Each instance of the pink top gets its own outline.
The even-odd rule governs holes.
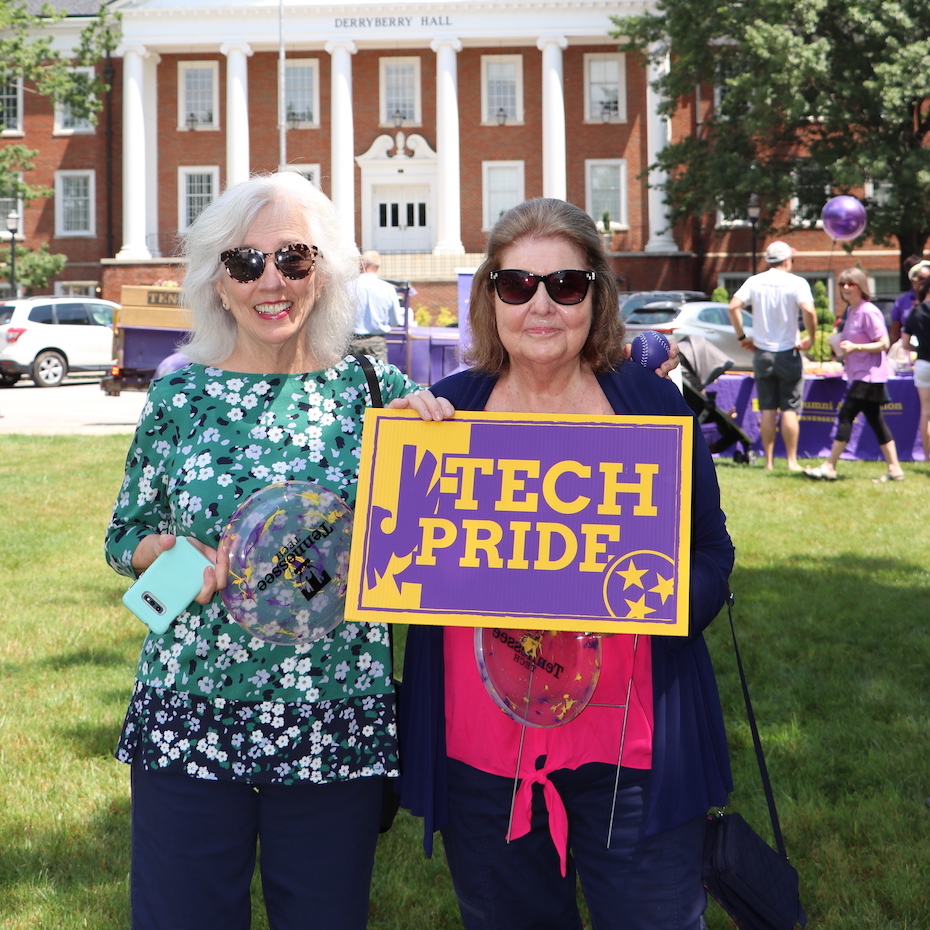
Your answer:
[[[474,651],[474,629],[448,626],[444,631],[446,727],[447,756],[491,774],[512,778],[518,774],[522,781],[516,795],[509,839],[516,839],[529,832],[533,782],[542,784],[549,817],[550,834],[559,852],[563,876],[566,868],[568,822],[564,805],[548,775],[557,769],[574,769],[591,761],[617,765],[626,697],[631,675],[630,706],[623,746],[622,766],[640,769],[652,768],[653,716],[651,650],[650,637],[620,634],[604,636],[600,677],[591,702],[576,718],[561,726],[549,728],[522,726],[502,711],[488,693],[480,677]],[[520,770],[516,772],[521,733],[525,730]],[[546,757],[543,766],[537,770],[536,763],[540,756]]]

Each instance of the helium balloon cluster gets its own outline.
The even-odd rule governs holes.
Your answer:
[[[830,237],[836,241],[852,241],[861,235],[867,226],[867,213],[863,204],[856,198],[849,195],[839,195],[828,200],[821,213],[821,219],[824,229]]]

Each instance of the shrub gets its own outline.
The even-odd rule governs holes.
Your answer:
[[[711,295],[711,301],[729,303],[730,296],[726,288],[722,286],[717,286],[713,291]]]
[[[815,310],[817,315],[817,324],[820,329],[828,328],[832,330],[835,319],[835,317],[830,307],[829,299],[826,286],[823,281],[816,281],[813,287],[813,293]]]

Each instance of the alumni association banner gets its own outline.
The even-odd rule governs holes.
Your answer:
[[[427,423],[410,411],[366,410],[345,614],[348,620],[672,635],[687,635],[690,558],[692,419],[688,417],[546,415],[457,412],[453,420]]]

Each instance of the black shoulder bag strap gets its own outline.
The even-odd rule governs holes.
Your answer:
[[[400,795],[395,783],[396,779],[384,778],[379,828],[379,833],[385,833],[391,828],[400,805]],[[370,407],[383,407],[383,397],[374,368],[369,358],[363,355],[353,355],[354,359],[365,374],[368,384],[370,399]],[[400,683],[394,676],[394,643],[393,632],[388,624],[388,641],[391,661],[392,679],[396,696],[395,700],[399,703],[401,691]]]
[[[780,827],[774,796],[765,761],[755,717],[753,711],[745,675],[738,646],[733,617],[734,594],[730,592],[727,598],[728,613],[736,660],[754,746],[764,791],[771,819],[776,846],[779,853],[783,858],[788,859]]]
[[[371,403],[370,406],[375,407],[383,407],[383,400],[380,388],[374,368],[368,357],[363,355],[354,355],[353,357],[365,374],[368,385]]]
[[[357,363],[364,373],[368,384],[370,399],[370,407],[384,407],[382,394],[375,370],[370,360],[367,356],[358,354],[353,356]],[[393,638],[389,627],[388,634],[392,672],[394,667],[394,645]]]

